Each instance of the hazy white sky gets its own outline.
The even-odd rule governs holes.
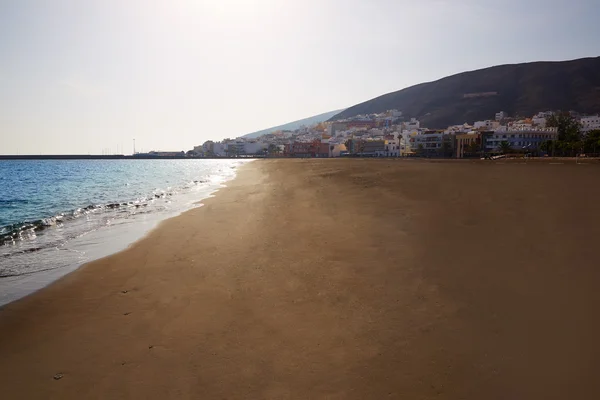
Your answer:
[[[405,0],[117,0],[0,0],[0,154],[102,153],[105,148],[131,153],[133,137],[139,150],[187,150],[207,140],[235,136],[365,101],[378,95],[459,72],[500,64],[540,60],[561,60],[600,55],[600,26],[597,0],[573,1]]]

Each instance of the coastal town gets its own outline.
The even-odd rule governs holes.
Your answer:
[[[515,118],[502,111],[498,112],[490,119],[450,126],[442,130],[427,129],[417,118],[405,118],[400,110],[390,110],[379,114],[360,115],[347,119],[323,122],[310,126],[303,126],[295,130],[279,130],[253,138],[243,137],[218,141],[209,140],[187,152],[151,152],[143,155],[203,157],[293,157],[316,158],[351,157],[432,157],[455,158],[482,157],[506,154],[544,156],[577,155],[585,153],[596,154],[600,149],[600,115],[582,116],[575,112],[561,113],[550,111],[539,112],[528,118]],[[565,123],[575,127],[576,131],[566,143],[561,143]]]
[[[600,205],[600,0],[565,1],[421,0],[172,0],[0,0],[0,389],[4,400],[186,400],[600,400]]]

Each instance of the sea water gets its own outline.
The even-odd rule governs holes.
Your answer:
[[[20,160],[0,161],[0,306],[34,291],[75,269],[82,264],[124,249],[162,221],[198,205],[199,201],[208,197],[235,176],[236,168],[249,160]]]

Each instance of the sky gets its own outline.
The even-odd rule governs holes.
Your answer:
[[[600,29],[597,0],[509,0],[501,1],[477,0],[168,0],[0,0],[0,154],[76,154],[131,153],[134,139],[137,151],[185,151],[210,139],[217,141],[359,103],[389,92],[456,73],[501,64],[543,60],[566,60],[600,55]]]

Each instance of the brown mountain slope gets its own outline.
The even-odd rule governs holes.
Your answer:
[[[600,112],[600,57],[560,62],[537,62],[499,66],[462,73],[431,82],[417,85],[384,95],[349,108],[330,119],[334,120],[351,117],[356,115],[380,112],[391,109],[403,110],[405,117],[418,117],[427,127],[444,127],[448,125],[493,118],[496,112],[505,111],[512,115],[529,116],[539,111],[554,110],[574,110],[585,113]]]

